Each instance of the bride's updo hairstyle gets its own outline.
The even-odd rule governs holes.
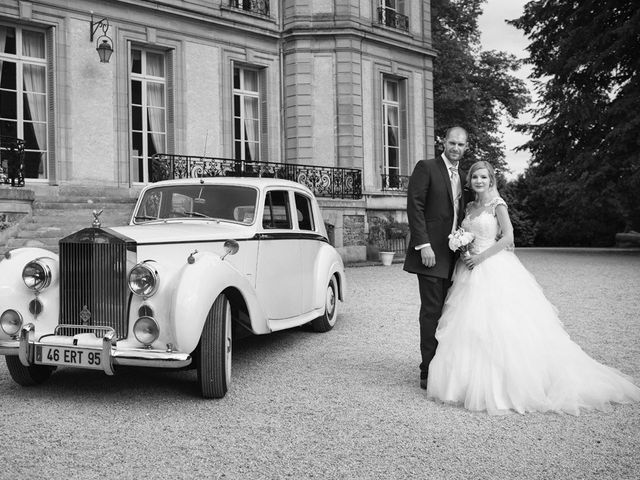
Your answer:
[[[488,173],[490,180],[490,189],[498,196],[496,177],[495,172],[493,166],[489,163],[485,161],[478,161],[471,166],[467,174],[466,179],[466,184],[467,188],[471,189],[471,179],[473,174],[477,171],[482,169],[486,169]]]

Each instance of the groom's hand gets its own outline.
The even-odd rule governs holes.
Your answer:
[[[436,261],[435,254],[433,250],[429,244],[420,250],[421,258],[422,262],[426,267],[430,268],[436,265]]]

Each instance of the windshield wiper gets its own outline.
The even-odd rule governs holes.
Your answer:
[[[156,219],[158,218],[145,215],[138,215],[133,218],[136,220],[158,220]]]
[[[213,219],[213,217],[211,217],[205,214],[199,212],[191,211],[185,211],[184,214],[193,217],[198,217],[202,218]]]

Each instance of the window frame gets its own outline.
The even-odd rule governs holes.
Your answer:
[[[261,226],[263,230],[283,230],[290,231],[294,230],[290,196],[288,191],[290,190],[274,188],[266,191],[264,198],[262,214]],[[274,207],[284,207],[284,212],[286,215],[286,221],[289,225],[285,227],[276,224],[276,220],[274,214]],[[284,204],[274,204],[273,197],[274,192],[283,195]],[[265,224],[265,220],[267,220],[267,212],[269,213],[270,225]]]
[[[39,28],[31,25],[11,24],[0,22],[1,26],[15,31],[15,53],[8,53],[0,52],[0,62],[10,62],[15,64],[15,89],[3,88],[1,92],[14,92],[16,103],[15,119],[7,117],[0,120],[1,121],[16,122],[16,129],[15,136],[25,141],[24,157],[25,171],[24,169],[25,180],[39,182],[49,182],[54,173],[52,164],[54,157],[53,153],[55,148],[51,134],[53,117],[51,96],[53,89],[51,72],[53,67],[51,45],[53,41],[50,28]],[[24,55],[23,50],[23,31],[34,32],[42,35],[43,43],[43,58]],[[24,82],[25,65],[33,65],[44,68],[43,82],[44,92],[31,91],[26,88]],[[42,120],[35,120],[32,112],[31,119],[25,119],[25,113],[27,109],[28,95],[36,95],[44,98],[45,110]],[[38,149],[30,148],[25,133],[25,124],[44,125],[44,131],[42,138],[45,148],[38,143]],[[27,176],[28,171],[29,153],[39,154],[40,158],[38,165],[38,176]],[[38,142],[36,130],[33,126],[32,134]]]
[[[303,231],[316,232],[316,222],[314,216],[313,203],[310,197],[300,192],[293,192],[294,196],[294,204],[296,212],[296,229]],[[301,215],[298,213],[302,211],[299,204],[299,199],[304,200],[306,204],[306,214],[308,218],[309,228],[303,227],[301,224]],[[304,214],[302,216],[304,219]]]
[[[401,103],[401,96],[400,81],[397,77],[383,76],[382,89],[382,124],[383,134],[382,138],[383,158],[383,174],[389,177],[392,175],[391,171],[394,170],[396,175],[400,175],[401,170],[402,148],[401,137],[402,139],[402,129],[401,114],[402,110]],[[394,83],[396,92],[396,100],[386,99],[387,85],[390,81]],[[390,146],[388,141],[389,135],[389,128],[396,128],[396,146]],[[396,149],[396,166],[390,166],[390,149]],[[390,118],[389,111],[394,108],[396,112],[396,124],[392,125],[387,121]]]
[[[232,159],[248,161],[263,161],[263,155],[265,147],[265,140],[264,136],[266,116],[265,108],[264,75],[264,68],[233,62],[231,71],[232,79],[231,83],[232,91],[231,111],[232,115]],[[257,113],[256,118],[247,119],[256,122],[255,140],[249,140],[246,135],[246,126],[247,118],[245,108],[245,98],[255,99],[257,106]],[[246,72],[253,72],[256,76],[256,90],[246,90],[245,78]],[[250,143],[254,143],[255,158],[247,158],[247,151],[252,152],[248,147]],[[236,69],[239,73],[239,88],[235,86]],[[241,112],[236,112],[236,97],[239,97],[238,103]],[[237,131],[237,124],[240,124],[240,132]]]
[[[149,137],[155,134],[163,136],[163,145],[154,146],[156,153],[167,153],[170,140],[169,136],[170,110],[169,85],[171,73],[170,52],[164,50],[135,43],[131,43],[128,50],[127,80],[128,86],[128,109],[129,129],[128,133],[129,145],[129,158],[132,184],[146,184],[150,182],[151,174],[151,155],[149,155]],[[148,73],[147,66],[147,54],[160,55],[163,59],[163,76],[155,76]],[[163,110],[163,130],[156,131],[150,128],[148,114],[150,108]],[[162,95],[163,103],[161,107],[149,105],[149,84],[162,84]],[[134,80],[140,82],[140,104],[133,104],[134,97],[133,86]],[[141,111],[141,128],[134,130],[134,107],[139,107]],[[134,134],[141,134],[142,150],[138,155],[134,155]],[[140,51],[140,73],[133,72],[134,51]]]

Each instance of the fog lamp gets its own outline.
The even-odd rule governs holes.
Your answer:
[[[159,328],[156,322],[153,318],[144,316],[146,317],[140,317],[135,323],[133,328],[133,332],[135,336],[138,341],[146,346],[150,345],[158,338],[159,334]]]
[[[158,274],[155,268],[147,262],[142,262],[133,267],[129,274],[129,288],[134,294],[145,297],[150,297],[157,291],[158,283]]]
[[[22,316],[15,310],[10,309],[3,312],[0,316],[0,327],[7,335],[11,336],[15,336],[19,332],[23,322]]]

